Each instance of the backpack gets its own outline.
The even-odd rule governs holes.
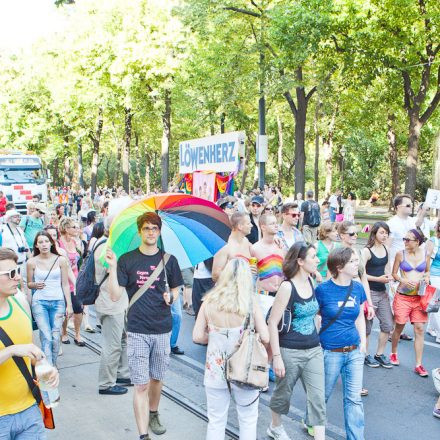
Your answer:
[[[314,201],[307,201],[307,218],[306,220],[308,225],[312,227],[316,227],[320,225],[321,221],[321,217],[320,208],[318,203]]]
[[[88,255],[85,260],[78,275],[76,282],[76,292],[80,300],[83,305],[90,305],[94,304],[99,294],[100,288],[109,275],[106,274],[99,284],[96,283],[95,276],[95,263],[94,256],[97,249],[108,240],[104,239],[96,243],[92,251]]]

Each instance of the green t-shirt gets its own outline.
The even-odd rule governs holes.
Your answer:
[[[42,230],[44,226],[43,220],[40,218],[35,218],[31,216],[27,215],[22,217],[20,224],[20,226],[24,232],[25,237],[27,242],[30,249],[32,249],[35,238],[38,232]]]
[[[324,280],[326,279],[328,270],[327,263],[328,256],[331,250],[335,249],[339,247],[340,247],[340,243],[334,242],[332,247],[329,251],[322,241],[318,240],[317,251],[317,256],[319,260],[318,269],[319,273],[320,273]]]

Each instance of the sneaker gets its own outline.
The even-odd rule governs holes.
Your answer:
[[[309,436],[314,437],[314,427],[312,426],[307,425],[304,419],[302,419],[303,428],[306,430]]]
[[[148,435],[150,434],[146,434],[142,435],[138,438],[141,440],[151,440],[150,436]]]
[[[157,435],[161,435],[165,433],[166,432],[166,428],[162,425],[161,425],[158,412],[153,412],[155,413],[150,412],[149,425],[149,426],[153,433]]]
[[[380,365],[381,364],[370,355],[367,355],[364,360],[364,364],[370,367],[375,368],[379,367]]]
[[[440,408],[438,408],[434,407],[433,414],[434,417],[440,418]]]
[[[415,373],[422,377],[428,377],[428,373],[424,367],[422,366],[424,365],[418,365],[420,366],[416,366],[414,370]]]
[[[392,365],[388,358],[383,354],[379,355],[375,354],[374,358],[380,365],[381,366],[388,369],[392,368]]]
[[[368,389],[364,388],[362,388],[360,392],[360,395],[363,397],[368,396],[369,392]]]
[[[436,331],[430,328],[431,329],[427,329],[426,333],[433,337],[437,337],[437,335]]]
[[[439,344],[440,344],[440,337],[436,337],[435,342]]]
[[[99,389],[99,394],[104,395],[123,395],[123,394],[127,393],[128,389],[124,387],[122,387],[118,385],[114,385],[114,386],[106,388],[107,389]]]
[[[400,362],[398,358],[397,353],[391,353],[389,359],[389,360],[392,365],[399,366],[400,364]]]
[[[267,430],[267,435],[271,438],[275,440],[291,440],[289,436],[287,434],[283,426],[283,425],[278,426],[273,428],[272,423],[271,423]]]
[[[403,332],[400,336],[400,340],[408,341],[412,341],[413,339],[414,338],[404,333]]]

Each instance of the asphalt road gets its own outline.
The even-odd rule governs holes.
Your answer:
[[[422,378],[413,373],[414,363],[413,342],[400,342],[399,349],[400,366],[389,369],[364,367],[364,385],[369,391],[369,395],[364,398],[364,405],[366,425],[365,438],[369,440],[440,440],[440,420],[432,417],[432,410],[438,396],[433,384],[431,374],[432,369],[440,366],[440,344],[436,344],[431,336],[426,335],[423,363],[431,375],[427,378]],[[192,343],[191,336],[194,318],[184,312],[178,343],[185,351],[185,355],[193,360],[195,366],[202,368],[205,360],[205,348]],[[344,427],[342,402],[341,383],[335,389],[327,407],[328,422],[335,427],[333,431],[337,434],[332,438],[340,438]],[[301,385],[297,384],[291,402],[295,414],[302,414],[305,407],[305,396]],[[376,321],[371,337],[370,350],[373,355],[377,340],[378,330]],[[412,326],[407,325],[406,332],[412,335]],[[391,346],[390,342],[385,353],[389,354]]]

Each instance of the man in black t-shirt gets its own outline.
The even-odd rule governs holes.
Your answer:
[[[184,284],[176,257],[171,255],[166,265],[166,278],[163,269],[150,287],[128,310],[127,319],[127,351],[131,382],[134,384],[134,405],[136,421],[141,439],[148,439],[148,425],[155,434],[163,434],[166,430],[159,421],[158,409],[163,379],[169,363],[170,345],[170,337],[172,326],[172,320],[170,306],[179,296],[179,287]],[[108,248],[106,259],[109,266],[109,292],[112,300],[116,301],[126,292],[130,301],[149,278],[155,269],[163,259],[163,254],[157,245],[162,225],[161,219],[156,213],[147,212],[137,218],[138,232],[142,241],[140,247],[123,255],[116,262],[116,255]],[[166,280],[170,289],[169,293],[166,288]]]
[[[317,238],[317,234],[318,228],[321,222],[320,207],[318,203],[314,199],[314,194],[312,190],[306,192],[307,200],[303,202],[301,206],[302,218],[303,229],[302,230],[305,241],[309,244],[315,245]]]

